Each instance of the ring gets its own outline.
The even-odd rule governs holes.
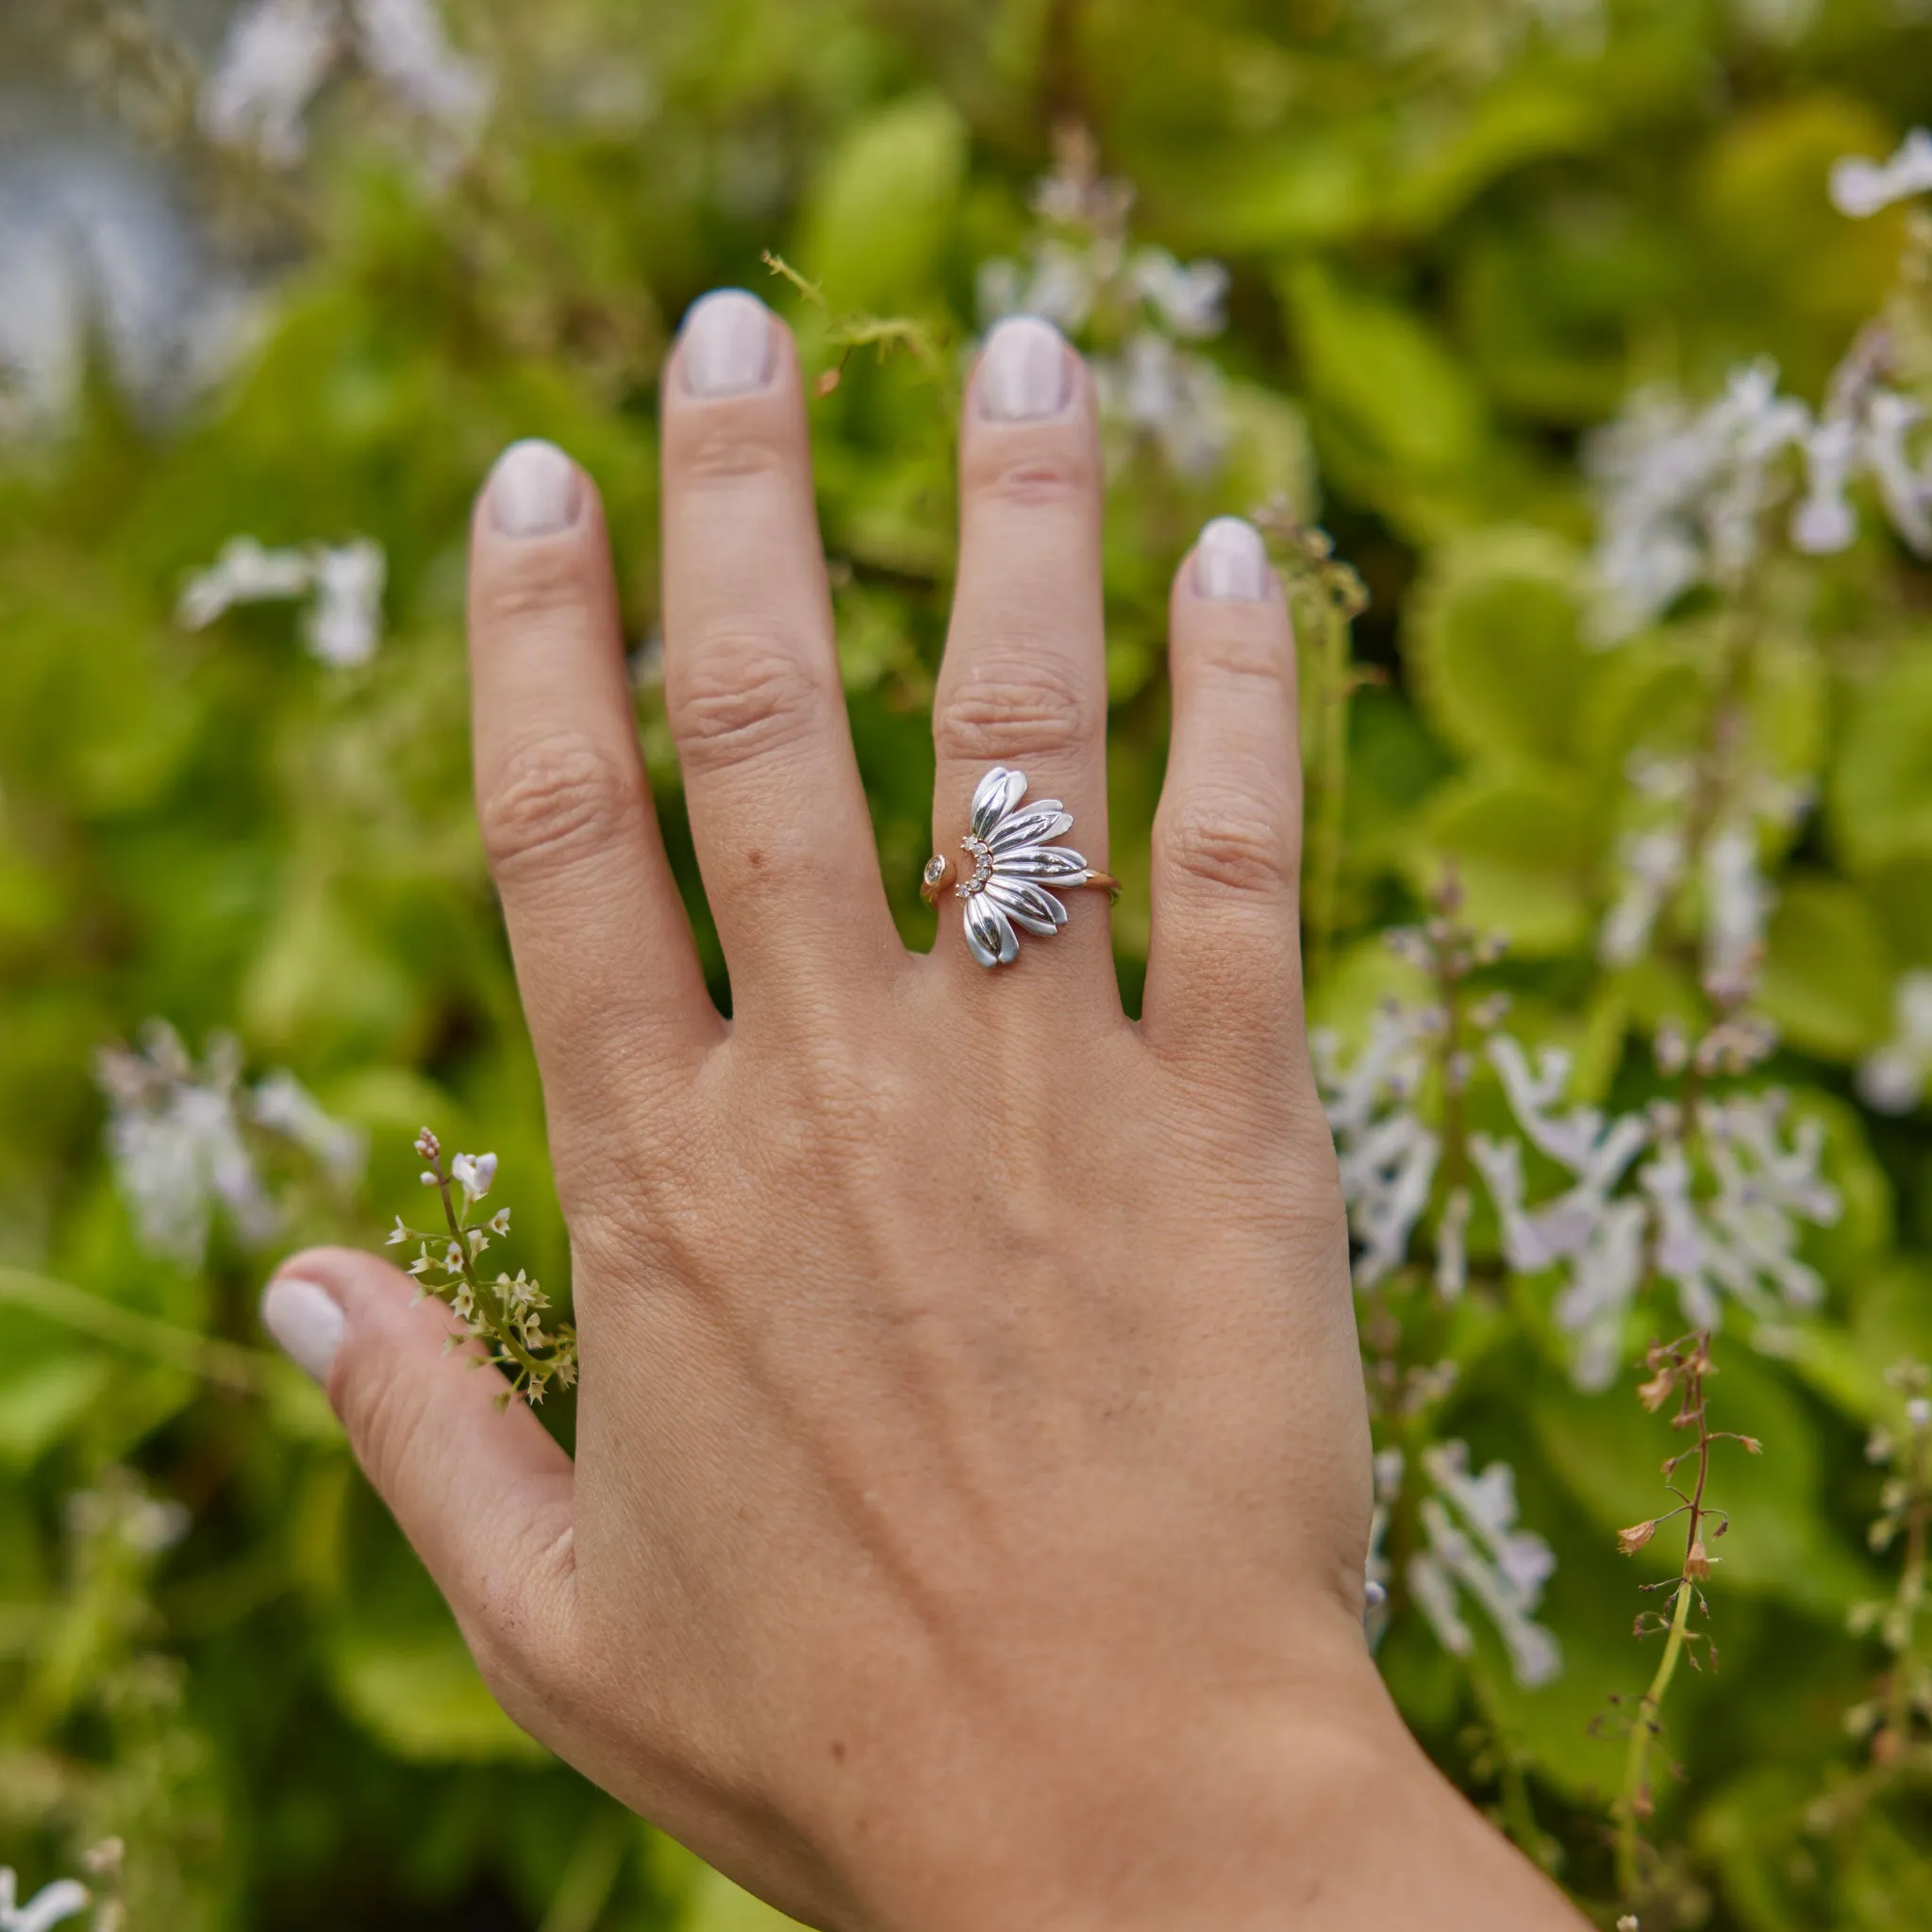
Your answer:
[[[1118,896],[1119,881],[1089,867],[1080,853],[1052,842],[1070,831],[1074,821],[1057,799],[1036,800],[1024,813],[1016,810],[1028,786],[1024,773],[995,766],[983,776],[972,797],[969,832],[960,844],[973,860],[972,874],[954,884],[955,894],[964,901],[964,928],[968,948],[978,965],[990,969],[1013,962],[1019,950],[1018,929],[1049,938],[1069,921],[1068,910],[1046,882],[1060,891],[1097,887]],[[920,891],[924,902],[934,906],[957,872],[952,860],[936,853],[924,869]]]

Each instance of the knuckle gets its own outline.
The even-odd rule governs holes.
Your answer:
[[[682,422],[676,462],[678,485],[702,491],[717,487],[731,488],[780,475],[794,466],[795,453],[789,437],[774,429],[766,411],[754,399],[750,407],[712,406],[696,423]]]
[[[393,1498],[403,1474],[414,1461],[428,1418],[428,1407],[421,1385],[386,1363],[376,1363],[349,1380],[342,1403],[343,1421],[358,1457],[375,1489],[386,1498]]]
[[[477,617],[486,631],[513,632],[589,615],[593,592],[587,579],[584,556],[577,544],[554,541],[528,542],[493,553],[492,566],[480,581]]]
[[[1229,625],[1195,641],[1189,655],[1192,661],[1188,667],[1194,675],[1222,683],[1244,687],[1243,696],[1279,705],[1292,703],[1295,667],[1292,648],[1285,633],[1264,623],[1245,625]]]
[[[478,813],[487,857],[499,875],[538,856],[550,858],[608,843],[637,824],[642,804],[637,775],[608,752],[579,737],[541,740],[513,751],[478,799]]]
[[[934,711],[934,740],[939,757],[975,762],[1052,752],[1093,741],[1103,729],[1104,718],[1098,691],[1074,676],[1038,647],[1030,652],[1023,645],[983,655],[973,662]]]
[[[725,769],[796,744],[818,726],[827,708],[827,696],[808,667],[806,643],[722,633],[696,640],[666,691],[673,728],[688,768]]]
[[[1297,886],[1299,846],[1287,814],[1259,811],[1254,799],[1208,794],[1159,815],[1153,839],[1158,862],[1178,874],[1239,898],[1274,898],[1293,895]]]
[[[1029,510],[1087,504],[1097,494],[1099,484],[1097,455],[1091,438],[1070,427],[1061,426],[1026,435],[1009,434],[995,441],[982,439],[966,461],[966,491],[983,501]]]

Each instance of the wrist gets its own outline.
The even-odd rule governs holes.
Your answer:
[[[1127,1690],[1124,1704],[1091,1724],[1060,1724],[1051,1747],[1015,1753],[992,1790],[950,1789],[925,1850],[879,1893],[874,1922],[885,1932],[1339,1932],[1370,1922],[1477,1929],[1573,1927],[1579,1923],[1553,1888],[1453,1790],[1408,1735],[1352,1624],[1341,1636],[1264,1686],[1229,1685],[1163,1714]]]

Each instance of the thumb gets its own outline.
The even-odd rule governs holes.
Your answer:
[[[449,1338],[466,1333],[448,1310],[391,1264],[354,1249],[310,1249],[285,1262],[261,1297],[263,1324],[290,1357],[325,1388],[361,1466],[451,1606],[488,1684],[511,1716],[540,1736],[543,1713],[555,1706],[546,1690],[565,1669],[575,1625],[572,1460],[523,1403],[497,1407],[507,1384],[494,1367],[477,1367],[468,1348],[450,1349]]]

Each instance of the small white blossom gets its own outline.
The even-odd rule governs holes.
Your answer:
[[[1321,1032],[1310,1042],[1324,1109],[1336,1144],[1343,1196],[1357,1250],[1354,1276],[1357,1287],[1371,1287],[1404,1264],[1415,1225],[1427,1207],[1439,1152],[1439,1139],[1412,1108],[1424,1074],[1428,1022],[1424,1014],[1386,1007],[1375,1015],[1368,1042],[1345,1070],[1333,1034]]]
[[[983,262],[977,275],[978,308],[985,324],[1022,312],[1044,317],[1072,336],[1092,330],[1088,347],[1104,421],[1115,428],[1154,441],[1176,475],[1198,478],[1212,475],[1225,455],[1229,433],[1222,379],[1214,363],[1176,344],[1212,338],[1224,330],[1228,272],[1210,258],[1183,263],[1165,249],[1130,246],[1125,221],[1134,197],[1128,185],[1097,176],[1090,150],[1077,146],[1057,172],[1036,186],[1032,206],[1053,231],[1034,240],[1024,262],[1003,258]]]
[[[463,153],[474,145],[489,110],[494,90],[481,67],[457,54],[430,0],[353,0],[358,54],[366,67],[392,94],[442,132]]]
[[[1897,201],[1932,192],[1932,130],[1914,128],[1889,160],[1880,164],[1860,157],[1844,157],[1834,163],[1828,179],[1831,203],[1841,213],[1853,219],[1865,219]]]
[[[312,553],[313,579],[316,595],[304,623],[304,634],[311,654],[323,663],[341,669],[361,665],[373,658],[381,636],[381,607],[386,576],[386,558],[382,547],[371,540],[359,539],[339,547],[318,546]]]
[[[207,138],[220,144],[251,151],[272,167],[291,168],[308,153],[307,108],[346,54],[351,54],[389,97],[433,132],[444,151],[433,158],[439,164],[461,158],[475,146],[494,92],[486,73],[453,49],[431,0],[256,0],[236,21],[197,102],[197,117]]]
[[[1631,964],[1648,951],[1658,917],[1685,875],[1688,860],[1683,830],[1668,824],[1627,835],[1621,849],[1621,885],[1619,894],[1606,918],[1599,936],[1598,948],[1602,963],[1612,967]]]
[[[369,539],[357,539],[340,547],[318,544],[298,548],[267,549],[252,537],[241,536],[226,542],[211,566],[191,576],[177,604],[176,620],[188,628],[202,629],[237,605],[314,596],[303,621],[304,637],[313,657],[336,669],[367,663],[379,643],[386,561],[382,547]]]
[[[1535,1147],[1573,1176],[1568,1188],[1532,1211],[1527,1204],[1521,1142],[1472,1134],[1470,1153],[1497,1207],[1508,1266],[1524,1274],[1560,1266],[1568,1274],[1554,1310],[1558,1326],[1576,1339],[1574,1377],[1585,1389],[1601,1389],[1613,1377],[1619,1358],[1624,1313],[1642,1281],[1644,1216],[1641,1203],[1611,1197],[1647,1140],[1648,1128],[1636,1115],[1608,1119],[1598,1109],[1579,1105],[1556,1114],[1568,1086],[1569,1058],[1555,1048],[1542,1048],[1534,1072],[1517,1041],[1498,1034],[1489,1047],[1515,1117]]]
[[[1731,988],[1747,987],[1761,953],[1774,892],[1760,867],[1757,835],[1751,824],[1733,821],[1719,827],[1705,846],[1705,974],[1707,984]]]
[[[1411,1557],[1407,1574],[1410,1592],[1445,1648],[1457,1657],[1471,1654],[1474,1639],[1459,1609],[1464,1591],[1481,1607],[1503,1639],[1516,1680],[1528,1689],[1546,1684],[1561,1673],[1562,1659],[1557,1638],[1533,1618],[1556,1561],[1545,1541],[1518,1527],[1513,1472],[1503,1462],[1492,1463],[1478,1475],[1471,1474],[1466,1443],[1452,1441],[1424,1451],[1421,1461],[1435,1491],[1424,1500],[1419,1511],[1428,1547]]]
[[[1902,975],[1893,989],[1893,1026],[1891,1038],[1864,1061],[1857,1072],[1859,1096],[1876,1111],[1902,1115],[1919,1107],[1932,1074],[1932,972],[1916,968]]]
[[[330,1116],[292,1074],[285,1070],[275,1070],[258,1083],[251,1097],[249,1112],[256,1124],[289,1140],[310,1156],[339,1182],[351,1183],[360,1175],[366,1158],[367,1144],[363,1131]]]
[[[339,1181],[354,1178],[363,1158],[359,1134],[329,1119],[290,1074],[274,1073],[251,1092],[242,1085],[242,1050],[231,1035],[216,1035],[197,1068],[174,1028],[157,1020],[142,1029],[139,1050],[110,1046],[96,1056],[97,1079],[110,1108],[105,1135],[117,1179],[145,1250],[192,1267],[200,1266],[217,1208],[244,1245],[258,1248],[276,1235],[281,1219],[259,1176],[243,1130],[249,1126],[285,1138],[318,1159]]]
[[[1810,413],[1804,404],[1778,394],[1776,365],[1762,359],[1733,369],[1723,395],[1700,410],[1671,390],[1652,387],[1633,394],[1623,417],[1590,439],[1584,460],[1597,492],[1601,527],[1595,569],[1603,595],[1591,620],[1598,642],[1617,643],[1659,616],[1686,591],[1702,583],[1731,589],[1746,575],[1759,553],[1763,512],[1778,491],[1778,459],[1804,442],[1811,428]]]
[[[77,1881],[70,1878],[55,1881],[25,1902],[17,1902],[17,1880],[13,1869],[0,1865],[0,1932],[51,1932],[51,1928],[87,1909],[91,1902],[91,1892]]]
[[[341,24],[336,0],[259,0],[234,19],[216,66],[198,96],[197,116],[204,134],[220,145],[249,149],[273,167],[290,167],[302,159],[307,150],[306,110],[332,69],[341,47]]]
[[[479,1200],[488,1193],[497,1173],[498,1159],[494,1153],[474,1156],[458,1153],[450,1161],[450,1174],[461,1187],[468,1200],[473,1203]]]

